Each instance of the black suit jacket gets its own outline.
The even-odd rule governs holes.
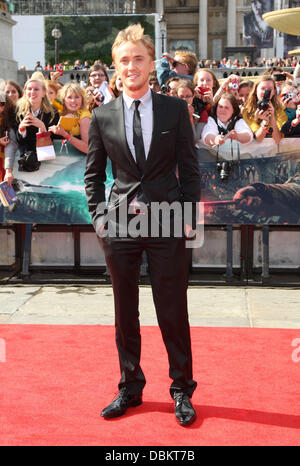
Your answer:
[[[193,139],[193,134],[186,102],[180,99],[152,92],[153,112],[153,133],[144,173],[141,175],[128,146],[126,138],[122,95],[115,100],[93,110],[92,118],[89,131],[89,143],[85,175],[86,193],[89,207],[96,233],[103,224],[104,211],[99,204],[105,202],[105,173],[107,157],[111,159],[113,171],[114,181],[109,200],[109,209],[116,209],[125,197],[129,203],[138,192],[142,192],[148,203],[166,201],[170,203],[177,201],[199,202],[200,198],[200,180],[199,171]]]

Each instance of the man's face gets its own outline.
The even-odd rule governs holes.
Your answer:
[[[126,42],[117,49],[115,55],[115,66],[123,84],[123,90],[130,96],[136,98],[140,97],[146,93],[149,87],[149,74],[154,70],[154,62],[150,56],[146,47],[140,42],[135,43],[131,42]]]
[[[173,70],[177,73],[181,75],[187,75],[189,74],[189,70],[188,65],[184,64],[180,61],[180,57],[177,55],[175,55],[173,64],[172,65]]]

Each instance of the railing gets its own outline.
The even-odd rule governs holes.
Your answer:
[[[67,70],[63,72],[63,75],[59,79],[60,83],[64,84],[70,81],[75,81],[75,82],[87,84],[88,76],[88,70]],[[23,87],[25,83],[31,76],[34,72],[34,70],[18,70],[18,83]],[[50,75],[51,71],[43,71],[43,75],[48,79],[50,79]],[[110,69],[112,70],[108,70],[108,75],[110,79],[113,74],[115,69]]]
[[[267,69],[266,67],[252,67],[250,68],[211,68],[211,70],[215,75],[217,79],[222,79],[226,78],[231,74],[236,74],[245,79],[262,75]],[[285,71],[289,73],[293,74],[295,68],[291,67],[285,67],[284,70]]]
[[[262,75],[266,71],[266,67],[256,67],[254,68],[231,68],[233,69],[225,68],[212,68],[212,70],[215,75],[217,79],[222,79],[226,78],[231,74],[238,74],[242,78],[246,79]],[[63,76],[60,77],[59,81],[64,84],[70,81],[75,81],[79,82],[87,83],[88,75],[88,70],[68,70],[63,72]],[[18,70],[18,81],[21,86],[25,85],[26,80],[31,76],[34,70]],[[283,69],[289,73],[293,74],[294,68],[290,67],[287,67]],[[113,74],[115,69],[110,69],[112,70],[108,70],[108,75],[110,79]],[[43,71],[43,73],[46,77],[50,79],[50,71]]]

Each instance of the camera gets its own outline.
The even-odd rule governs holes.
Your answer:
[[[265,90],[264,93],[263,98],[257,102],[258,109],[264,111],[268,110],[269,106],[271,91],[272,90]]]
[[[164,84],[162,84],[161,89],[162,93],[165,94],[170,91],[170,87],[168,85]]]
[[[203,94],[202,95],[207,92],[210,91],[210,88],[207,88],[199,86],[198,88],[197,86],[197,92],[198,90],[199,94]]]
[[[219,161],[221,162],[217,162],[217,168],[220,174],[220,177],[222,181],[227,182],[232,168],[233,164],[232,162],[224,161]]]
[[[286,81],[286,75],[281,73],[279,74],[275,74],[273,75],[276,82]]]
[[[229,88],[233,90],[237,90],[239,89],[239,85],[238,82],[232,82],[231,84],[230,82]]]

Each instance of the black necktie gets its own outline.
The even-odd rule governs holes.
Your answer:
[[[140,101],[135,99],[135,107],[133,119],[133,143],[135,148],[136,162],[139,169],[142,174],[144,171],[146,160],[143,139],[141,124],[141,119],[140,114],[138,108]]]

